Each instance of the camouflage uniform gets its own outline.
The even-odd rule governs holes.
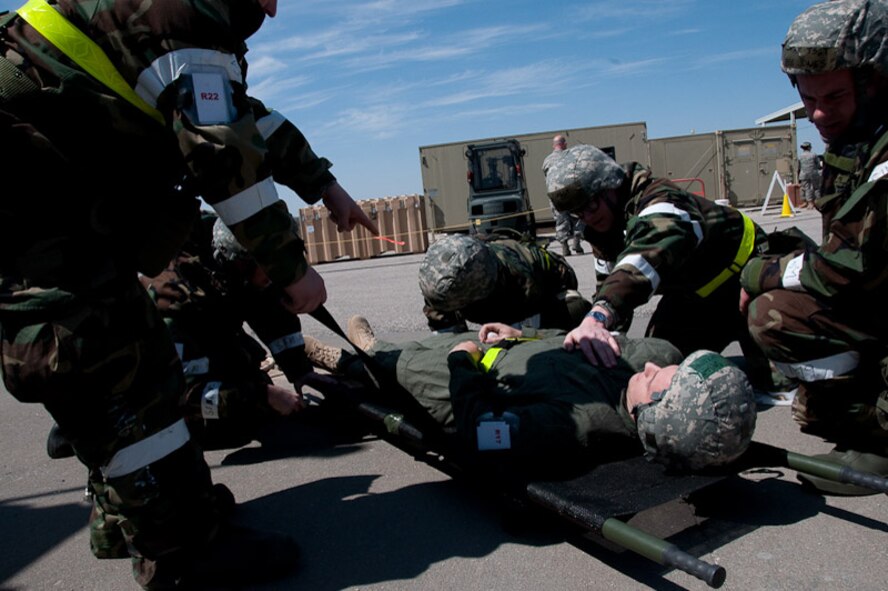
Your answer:
[[[148,588],[172,584],[186,561],[181,550],[199,547],[215,534],[219,519],[206,499],[211,494],[208,468],[184,427],[179,400],[185,385],[176,351],[153,304],[135,274],[159,274],[181,245],[198,211],[197,193],[223,217],[276,283],[286,285],[307,272],[302,242],[293,230],[285,204],[277,199],[273,178],[289,185],[310,203],[318,200],[332,179],[328,161],[317,157],[293,126],[246,95],[245,39],[259,27],[265,14],[251,0],[171,0],[100,2],[60,0],[49,7],[94,41],[147,108],[139,107],[94,79],[14,12],[0,19],[0,140],[5,147],[4,169],[16,172],[6,176],[0,218],[0,322],[4,384],[18,400],[44,403],[88,470],[100,510],[120,521],[139,581]],[[196,107],[198,72],[220,82],[223,96],[230,92],[230,108],[221,120],[206,119]]]
[[[583,250],[581,242],[583,232],[581,222],[573,217],[567,211],[559,211],[550,200],[550,208],[555,222],[556,240],[562,245],[562,253],[566,256],[570,255],[569,241],[574,250],[578,254],[583,254]],[[544,176],[548,174],[548,170],[557,159],[563,154],[564,150],[555,150],[545,158],[542,167]]]
[[[571,155],[550,171],[548,179],[550,197],[563,203],[563,208],[574,212],[583,208],[588,199],[605,187],[599,185],[573,190],[579,171],[593,171],[605,164],[611,167],[599,174],[586,172],[579,177],[597,183],[603,182],[617,192],[617,202],[611,205],[615,221],[607,232],[597,232],[587,226],[584,236],[593,246],[595,257],[607,262],[610,272],[598,286],[592,305],[600,305],[611,311],[616,327],[636,308],[647,302],[655,293],[663,295],[646,329],[646,336],[667,339],[686,355],[698,349],[720,351],[737,339],[748,357],[762,358],[750,341],[744,318],[738,311],[739,289],[738,265],[734,264],[745,235],[751,250],[762,251],[768,241],[765,232],[735,209],[719,205],[680,189],[668,180],[653,177],[650,170],[638,163],[618,165],[594,147],[579,145],[570,149]],[[760,358],[754,369],[757,383],[771,384],[766,361]],[[706,294],[705,289],[718,276],[727,270],[725,281]]]
[[[841,442],[882,440],[881,449],[884,454],[888,423],[888,392],[884,392],[888,369],[888,316],[884,311],[888,288],[885,260],[888,248],[888,113],[883,102],[861,103],[851,128],[837,141],[830,141],[824,157],[823,195],[816,203],[823,216],[823,244],[799,250],[785,256],[754,258],[742,272],[742,285],[753,299],[749,308],[749,324],[753,337],[781,370],[803,382],[793,405],[793,415],[805,431]],[[871,66],[885,77],[888,45],[888,12],[881,3],[835,2],[815,5],[794,21],[784,46],[783,67],[789,75],[827,72],[835,69]],[[856,22],[854,30],[844,27],[846,22]]]
[[[454,236],[444,238],[430,248],[420,268],[420,287],[425,299],[424,311],[431,329],[437,331],[465,330],[465,322],[483,323],[492,322],[548,328],[568,329],[577,324],[592,306],[576,291],[578,284],[574,270],[562,257],[534,244],[494,237],[486,240],[476,237]],[[451,257],[453,249],[460,250],[464,245],[479,252],[475,255]]]
[[[806,142],[803,146],[803,152],[798,156],[799,168],[799,176],[801,195],[805,202],[811,204],[821,196],[820,186],[821,182],[820,159],[811,149],[810,143]]]
[[[636,426],[625,407],[625,390],[630,377],[650,361],[663,366],[681,362],[681,355],[669,343],[656,339],[620,340],[625,354],[615,368],[596,367],[588,363],[579,351],[569,352],[562,348],[564,333],[560,331],[525,329],[522,340],[493,346],[493,361],[479,366],[466,354],[447,354],[454,345],[466,340],[465,335],[435,335],[418,342],[395,344],[377,341],[369,351],[382,370],[392,375],[447,430],[456,432],[470,448],[475,448],[476,425],[488,415],[503,416],[514,423],[510,446],[524,469],[545,467],[563,462],[568,465],[581,458],[603,459],[641,450],[636,433]],[[361,377],[360,363],[353,363],[343,368],[344,373]]]
[[[272,380],[259,366],[266,356],[266,349],[244,330],[244,322],[250,327],[272,354],[277,365],[292,382],[299,382],[311,369],[304,352],[304,343],[298,316],[289,313],[281,305],[281,292],[272,286],[262,289],[249,282],[248,277],[250,270],[214,254],[212,234],[217,217],[206,211],[185,247],[160,275],[142,280],[159,309],[183,363],[186,385],[184,400],[187,423],[193,436],[206,448],[234,447],[245,444],[257,436],[262,423],[275,414],[268,405],[266,387]]]

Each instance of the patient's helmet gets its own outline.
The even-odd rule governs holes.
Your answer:
[[[637,429],[647,457],[679,469],[698,470],[726,464],[738,458],[749,446],[756,423],[756,406],[752,387],[744,373],[719,354],[701,349],[692,354],[681,363],[669,386],[657,402],[645,406],[638,414]]]

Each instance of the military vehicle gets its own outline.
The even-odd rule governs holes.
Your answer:
[[[468,194],[468,216],[470,233],[489,233],[509,229],[523,235],[535,236],[535,219],[528,195],[523,158],[525,151],[514,138],[480,144],[471,144],[466,147]]]

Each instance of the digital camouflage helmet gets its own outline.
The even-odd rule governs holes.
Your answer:
[[[248,251],[240,244],[234,235],[221,218],[217,218],[214,222],[212,236],[213,254],[215,259],[221,263],[230,263],[238,261],[253,261],[252,257]]]
[[[646,405],[638,413],[637,430],[648,457],[676,469],[699,470],[726,464],[738,458],[749,447],[756,421],[756,406],[752,387],[744,373],[719,354],[701,349],[692,354],[681,363],[669,386],[656,402]]]
[[[441,311],[455,311],[488,296],[494,289],[498,274],[498,264],[496,256],[483,241],[464,235],[449,235],[434,243],[428,250],[419,270],[419,280],[421,292],[430,305]]]
[[[580,144],[563,151],[562,156],[553,162],[547,171],[546,178],[548,196],[556,210],[567,212],[576,212],[581,210],[599,193],[608,189],[615,189],[621,186],[627,177],[624,169],[602,150],[590,145]]]
[[[869,0],[834,0],[813,5],[799,15],[790,26],[783,44],[781,65],[783,70],[794,80],[795,75],[808,74],[820,74],[843,69],[856,69],[870,67],[884,75],[888,74],[888,48],[886,44],[886,31],[888,27],[888,10],[884,2]]]

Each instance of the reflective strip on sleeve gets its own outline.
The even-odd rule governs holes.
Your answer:
[[[269,114],[257,120],[256,123],[258,129],[264,140],[266,140],[287,120],[283,115],[276,111],[272,110]]]
[[[612,272],[614,267],[614,262],[602,259],[596,257],[594,263],[595,269],[595,273],[603,275],[608,275]]]
[[[859,352],[849,351],[827,357],[801,362],[788,363],[775,361],[774,365],[783,373],[789,377],[798,379],[804,382],[813,382],[832,379],[849,373],[858,367],[860,358]]]
[[[139,75],[135,91],[140,97],[153,106],[156,106],[158,96],[172,83],[182,75],[205,71],[209,68],[224,70],[231,81],[243,84],[242,72],[235,55],[214,50],[195,48],[186,48],[169,52],[157,58],[144,70]]]
[[[203,357],[192,360],[183,362],[183,371],[186,376],[194,376],[209,374],[209,361],[208,357]]]
[[[801,254],[791,260],[787,265],[781,280],[784,289],[796,291],[805,291],[805,290],[800,281],[800,276],[804,263],[804,254]]]
[[[883,162],[876,166],[873,170],[868,179],[868,182],[874,181],[879,179],[885,176],[888,172],[888,162]]]
[[[270,177],[221,202],[211,205],[225,224],[230,227],[250,217],[279,200],[279,197],[273,179]]]
[[[755,247],[755,224],[747,215],[741,214],[744,224],[744,231],[735,257],[731,264],[714,278],[695,292],[700,296],[705,298],[734,275],[740,272],[750,257]]]
[[[221,382],[209,382],[204,389],[201,398],[201,414],[204,419],[219,419],[219,401]]]
[[[275,355],[287,350],[304,346],[305,342],[301,332],[296,332],[277,339],[271,342],[267,345],[272,354]]]
[[[100,471],[106,479],[124,476],[147,466],[163,458],[182,447],[190,438],[190,434],[183,418],[170,426],[116,452],[107,465],[101,467]]]
[[[486,351],[480,362],[480,366],[484,372],[489,372],[496,360],[499,356],[505,349],[498,347],[492,347]]]
[[[683,210],[670,203],[657,203],[642,210],[637,217],[644,217],[652,215],[659,215],[664,214],[677,216],[684,221],[691,224],[697,240],[698,245],[702,242],[703,236],[702,228],[699,222],[692,220],[689,214]]]
[[[638,270],[651,284],[652,292],[656,292],[660,282],[660,278],[658,273],[646,259],[640,255],[635,254],[631,254],[618,261],[614,269],[615,270],[622,266],[630,266]]]

